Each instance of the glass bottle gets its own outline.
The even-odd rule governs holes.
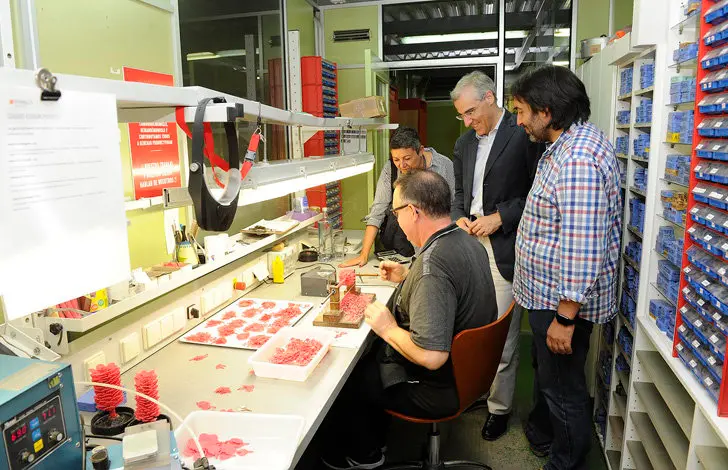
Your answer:
[[[322,210],[323,214],[323,218],[318,223],[319,258],[319,261],[327,262],[332,260],[334,255],[333,250],[333,232],[330,220],[329,219],[328,209],[324,207]]]

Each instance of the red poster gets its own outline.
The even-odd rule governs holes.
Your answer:
[[[135,197],[137,199],[161,196],[163,188],[176,187],[181,187],[178,140],[176,123],[172,122],[164,123],[128,123]],[[174,85],[173,76],[171,75],[131,68],[123,67],[123,76],[125,81],[129,81],[170,86]]]

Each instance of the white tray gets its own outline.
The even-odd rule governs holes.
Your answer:
[[[255,375],[259,377],[298,381],[305,381],[327,353],[335,338],[335,332],[314,328],[292,328],[288,327],[282,329],[248,359],[248,363],[252,365]],[[292,338],[305,339],[309,338],[314,339],[322,343],[322,347],[319,351],[306,366],[302,366],[275,364],[268,362],[270,358],[275,352],[277,347],[283,348]]]
[[[197,435],[204,433],[217,434],[221,441],[238,438],[250,444],[244,448],[254,451],[242,457],[238,456],[223,461],[213,458],[208,459],[219,470],[284,470],[289,469],[303,432],[304,418],[297,415],[272,415],[248,413],[205,411],[194,411],[185,418],[184,423],[188,424]],[[185,425],[180,425],[175,431],[175,437],[179,450],[185,449],[190,435]],[[182,457],[187,466],[192,469],[192,458]]]

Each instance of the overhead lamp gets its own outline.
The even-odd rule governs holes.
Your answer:
[[[556,28],[554,32],[554,37],[570,37],[571,32],[569,28]]]
[[[498,32],[481,32],[479,33],[457,33],[437,35],[406,36],[401,38],[401,44],[422,44],[447,42],[470,41],[487,40],[498,39]]]
[[[552,65],[557,66],[567,67],[571,64],[570,63],[569,61],[554,61],[552,64]]]
[[[520,39],[525,38],[528,36],[528,32],[523,30],[517,30],[513,31],[506,31],[505,34],[505,38],[508,39]]]

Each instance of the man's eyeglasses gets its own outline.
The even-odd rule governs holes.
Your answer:
[[[456,119],[460,120],[461,121],[465,120],[466,118],[471,119],[473,114],[476,110],[478,106],[483,100],[482,99],[478,101],[478,105],[475,106],[469,109],[463,113],[461,114],[456,115]]]
[[[408,203],[395,208],[391,208],[390,211],[390,212],[394,217],[398,219],[398,211],[399,211],[411,205],[412,204]],[[414,205],[415,209],[417,209]]]

